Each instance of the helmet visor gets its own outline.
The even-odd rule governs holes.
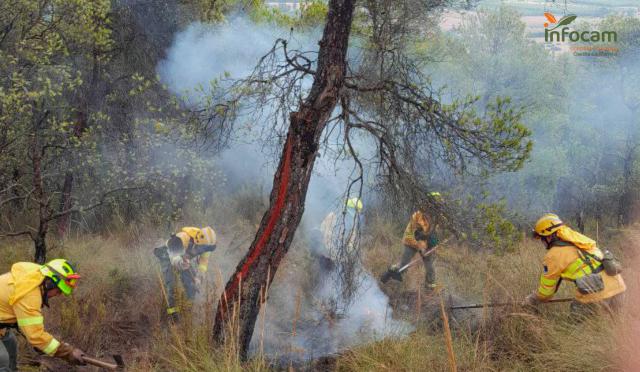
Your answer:
[[[68,296],[71,294],[77,285],[77,280],[80,279],[80,275],[76,274],[69,274],[66,278],[62,278],[57,284],[58,288],[60,289],[62,293]]]

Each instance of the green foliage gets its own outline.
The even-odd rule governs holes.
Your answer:
[[[492,251],[499,254],[513,250],[521,238],[520,232],[507,217],[509,215],[505,201],[497,203],[481,203],[476,206],[477,210],[477,221],[472,227],[476,229],[472,233],[471,238]]]
[[[277,25],[281,27],[298,29],[303,28],[311,28],[323,25],[328,10],[326,2],[321,0],[303,0],[300,5],[300,9],[293,13],[285,12],[276,7],[269,7],[263,4],[252,8],[250,15],[252,20],[257,23],[265,23]]]
[[[549,164],[553,164],[553,171],[563,171],[563,163],[558,161],[558,156],[564,156],[563,148],[557,146],[560,134],[558,129],[567,125],[568,118],[566,112],[569,101],[569,86],[565,83],[572,79],[571,68],[565,58],[554,58],[543,46],[532,41],[525,31],[525,26],[516,10],[503,6],[494,11],[479,11],[477,16],[464,17],[460,26],[448,34],[435,34],[429,41],[417,45],[418,52],[425,55],[433,55],[436,62],[427,66],[428,71],[432,73],[436,84],[447,84],[443,90],[451,95],[462,94],[478,95],[476,102],[478,110],[485,110],[492,123],[492,130],[498,134],[511,120],[503,120],[492,112],[504,112],[507,103],[522,108],[518,111],[509,111],[507,118],[517,115],[519,125],[511,129],[530,136],[534,140],[526,145],[524,154],[511,170],[519,170],[516,174],[492,175],[491,183],[496,190],[520,190],[524,192],[511,192],[506,195],[496,193],[497,198],[506,197],[509,208],[525,211],[542,204],[551,209],[554,197],[549,197],[548,189],[555,189],[554,179],[549,176]],[[476,180],[470,180],[462,187],[472,194],[477,192]],[[505,155],[501,150],[494,154],[498,158]],[[505,151],[512,147],[505,145]]]
[[[112,216],[119,216],[124,223],[151,215],[156,222],[169,224],[183,217],[184,210],[201,206],[213,197],[213,189],[222,182],[214,162],[206,160],[205,153],[212,154],[215,150],[208,145],[210,136],[192,115],[185,111],[178,99],[169,95],[156,78],[153,58],[137,65],[122,56],[149,47],[142,45],[117,44],[132,38],[136,31],[132,28],[112,26],[126,22],[128,8],[112,8],[111,1],[39,1],[18,0],[3,2],[0,6],[0,191],[0,210],[7,218],[0,222],[0,234],[19,232],[41,241],[66,208],[73,213],[84,211],[85,207],[101,205],[103,209],[82,217],[83,227],[94,229],[107,228]],[[72,178],[70,201],[65,201],[61,189]],[[231,10],[233,4],[216,2],[215,12]],[[18,221],[27,222],[26,226],[15,226]]]
[[[436,84],[446,85],[443,90],[453,95],[467,94],[477,96],[478,110],[491,107],[488,103],[507,96],[513,105],[522,107],[521,123],[529,129],[535,146],[528,148],[530,159],[521,163],[521,168],[515,174],[490,176],[489,188],[497,190],[496,197],[505,199],[509,208],[522,214],[518,224],[527,225],[543,212],[554,211],[581,226],[590,219],[628,223],[631,205],[640,197],[636,191],[639,178],[636,147],[640,140],[638,112],[640,54],[636,37],[640,29],[640,22],[635,18],[611,16],[597,24],[572,26],[587,29],[613,30],[617,32],[619,53],[611,58],[573,58],[566,53],[554,54],[529,38],[518,13],[506,6],[493,11],[479,11],[477,16],[463,18],[463,23],[449,34],[436,33],[414,46],[424,59],[431,56],[434,61],[426,66]],[[474,194],[476,179],[459,187]]]

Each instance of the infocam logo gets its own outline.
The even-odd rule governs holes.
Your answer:
[[[570,31],[568,25],[575,21],[577,17],[575,14],[571,14],[564,16],[558,21],[552,13],[546,12],[543,14],[549,22],[544,24],[545,30],[545,42],[564,42],[568,41],[575,42],[610,42],[617,42],[617,33],[614,31]]]

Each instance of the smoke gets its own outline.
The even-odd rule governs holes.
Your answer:
[[[196,104],[210,95],[215,86],[228,84],[236,79],[245,77],[255,68],[259,61],[274,45],[277,38],[288,39],[290,48],[311,51],[317,50],[317,41],[320,37],[318,31],[308,31],[304,32],[289,30],[273,25],[259,25],[242,16],[232,16],[225,24],[216,26],[199,23],[190,24],[185,30],[176,34],[174,43],[167,52],[167,58],[159,63],[157,71],[162,81],[172,93],[182,97],[187,104]],[[249,182],[261,184],[271,184],[275,164],[272,144],[263,141],[262,135],[273,131],[273,123],[260,121],[256,122],[251,113],[243,112],[237,121],[236,132],[232,146],[221,154],[220,162],[228,176],[230,189],[236,189],[239,185]],[[324,189],[337,188],[339,182],[335,182],[333,175],[340,170],[340,161],[335,168],[332,161],[323,162],[322,155],[316,165],[316,174],[326,174],[329,183]],[[326,195],[320,195],[322,199],[326,201]],[[269,111],[268,107],[261,110]]]
[[[160,62],[157,69],[162,81],[167,85],[170,91],[189,100],[197,100],[210,93],[211,81],[222,78],[240,78],[246,76],[255,66],[259,58],[266,53],[273,46],[275,39],[288,36],[284,30],[274,27],[259,26],[243,17],[236,16],[231,18],[223,25],[215,26],[199,23],[193,23],[184,30],[176,34],[174,42],[168,51],[166,59]]]
[[[265,326],[258,322],[251,346],[251,353],[263,352],[268,355],[277,356],[279,361],[303,361],[338,353],[348,348],[388,337],[401,337],[414,330],[408,323],[394,319],[387,297],[382,293],[375,280],[370,274],[363,272],[362,283],[349,306],[343,309],[336,302],[336,288],[329,271],[320,271],[315,278],[320,281],[312,291],[300,295],[295,299],[293,308],[280,308],[278,300],[270,304],[272,310],[267,310]],[[274,286],[274,292],[279,293],[286,291],[284,287]]]
[[[521,217],[520,222],[529,222],[545,212],[554,211],[571,220],[584,213],[585,218],[615,218],[618,213],[615,207],[623,193],[625,158],[637,158],[638,128],[637,111],[630,102],[637,102],[640,71],[640,55],[637,44],[638,34],[619,32],[618,56],[596,57],[573,56],[570,43],[544,44],[540,38],[544,22],[541,8],[536,15],[525,18],[514,8],[497,6],[493,11],[467,12],[460,27],[442,35],[447,40],[446,46],[432,52],[441,54],[442,63],[434,63],[429,66],[436,87],[441,87],[453,97],[479,96],[478,113],[498,97],[510,97],[513,106],[524,109],[523,123],[532,131],[533,149],[530,159],[518,172],[491,176],[485,183],[469,179],[461,185],[466,193],[478,195],[480,190],[489,190],[490,200],[505,198],[510,210]],[[579,18],[573,28],[587,30],[616,29],[611,21],[607,26],[604,19]],[[569,8],[572,13],[578,9]]]
[[[337,352],[345,348],[390,335],[407,334],[409,326],[393,319],[387,298],[375,281],[358,262],[358,288],[351,301],[341,301],[342,284],[336,278],[341,264],[327,257],[326,247],[317,240],[310,239],[318,230],[321,222],[329,212],[340,214],[344,205],[347,186],[354,170],[353,160],[346,156],[336,158],[335,153],[340,148],[342,128],[336,128],[326,141],[334,145],[326,146],[316,161],[305,205],[305,215],[296,236],[296,241],[276,277],[266,307],[277,307],[277,312],[267,312],[266,323],[257,322],[251,350],[265,349],[266,354],[284,356],[289,359],[302,360]],[[291,48],[315,52],[320,35],[317,29],[303,32],[283,29],[273,25],[258,25],[241,16],[235,16],[220,27],[196,23],[176,34],[174,42],[167,52],[167,58],[159,63],[157,72],[170,91],[183,98],[186,104],[194,105],[211,94],[216,87],[246,76],[253,70],[260,58],[272,48],[277,37],[287,39]],[[237,121],[235,135],[230,146],[221,153],[216,162],[225,176],[225,193],[229,196],[244,186],[249,185],[262,192],[264,199],[270,191],[276,164],[278,145],[262,140],[263,134],[273,130],[274,123],[258,121],[248,112],[243,112]],[[229,252],[217,262],[223,274],[230,275],[240,257],[239,252]],[[299,318],[294,338],[282,337],[283,332],[291,334],[291,319]],[[366,155],[371,151],[367,143],[356,141],[359,153]],[[231,246],[238,244],[221,235],[220,240]],[[364,204],[366,209],[367,201],[365,184]],[[357,194],[358,189],[354,189],[350,196]],[[273,108],[262,107],[266,112]]]

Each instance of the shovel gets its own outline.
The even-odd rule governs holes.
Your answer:
[[[389,279],[393,279],[398,281],[402,281],[402,277],[401,273],[408,269],[410,267],[423,260],[423,258],[431,254],[435,251],[438,246],[436,246],[423,254],[419,255],[419,256],[397,270],[393,271],[389,270],[383,274],[380,278],[381,283],[386,283]],[[448,241],[442,243],[446,243]]]
[[[432,248],[426,252],[408,263],[397,270],[393,271],[387,270],[380,278],[380,280],[383,284],[389,281],[389,279],[393,279],[398,281],[402,281],[402,277],[401,273],[410,267],[423,260],[423,258],[433,253],[437,248],[446,244],[450,241],[451,237],[442,242],[438,245]]]
[[[87,356],[83,356],[82,359],[88,364],[96,366],[102,368],[110,370],[124,370],[125,365],[123,359],[121,355],[113,355],[114,361],[117,363],[110,363],[102,361],[98,359],[92,358]]]

